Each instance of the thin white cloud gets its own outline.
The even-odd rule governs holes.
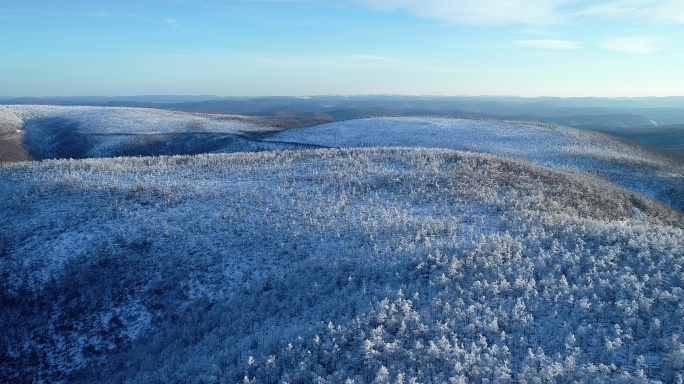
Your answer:
[[[111,16],[108,12],[102,11],[96,11],[98,12],[93,12],[87,13],[88,16],[96,18],[104,18],[102,19],[110,18]]]
[[[549,36],[553,36],[555,35],[551,28],[547,27],[531,26],[519,29],[516,33],[519,34],[524,35]]]
[[[519,41],[514,41],[513,45],[524,47],[545,49],[564,50],[573,50],[582,48],[582,44],[580,42],[557,40],[521,40]]]
[[[271,2],[276,3],[295,2],[309,2],[312,0],[239,0],[237,1],[244,2],[253,2],[258,3]]]
[[[351,0],[366,6],[380,10],[391,10],[400,9],[422,18],[432,19],[459,25],[486,26],[520,25],[535,26],[546,26],[575,21],[582,17],[653,22],[667,21],[684,23],[684,0],[610,0],[598,1],[576,0],[409,0]]]
[[[659,22],[666,21],[684,23],[684,1],[678,0],[612,0],[593,5],[579,12],[578,15],[584,15],[604,19],[642,21]]]
[[[47,10],[39,9],[30,9],[26,8],[20,9],[4,8],[0,8],[0,14],[48,14],[53,13]]]
[[[142,16],[134,14],[118,14],[105,11],[97,11],[95,12],[90,12],[85,14],[87,17],[110,20],[125,20],[144,23],[157,24],[161,23],[166,24],[172,26],[178,26],[178,20],[174,18],[170,17],[165,18],[157,17],[152,17]]]
[[[653,38],[639,37],[621,37],[617,38],[612,38],[604,40],[598,43],[598,45],[608,50],[622,53],[642,55],[656,53],[662,49],[659,45],[659,41]]]
[[[386,63],[399,62],[399,60],[387,57],[382,56],[370,55],[354,55],[347,58],[356,61],[371,62]]]
[[[463,25],[488,25],[492,26],[517,24],[530,25],[551,25],[562,21],[565,17],[558,9],[571,0],[480,0],[476,1],[470,0],[357,0],[362,4],[380,10],[402,9],[419,17],[443,21],[449,23]]]

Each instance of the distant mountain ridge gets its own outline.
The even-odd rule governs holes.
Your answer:
[[[576,127],[589,126],[612,127],[639,127],[647,125],[663,125],[684,124],[684,97],[642,98],[558,98],[545,97],[533,98],[510,97],[424,96],[374,95],[339,96],[329,95],[302,97],[223,97],[207,95],[192,96],[145,95],[108,97],[104,96],[25,98],[0,98],[0,104],[35,104],[113,106],[155,108],[208,113],[226,113],[256,116],[289,116],[322,117],[341,120],[360,117],[421,115],[478,118],[496,118],[512,120],[524,120],[566,125]]]

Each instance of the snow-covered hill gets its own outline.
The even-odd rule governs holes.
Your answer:
[[[0,378],[8,382],[344,383],[447,382],[675,382],[684,376],[684,216],[669,207],[595,177],[486,155],[441,149],[359,148],[168,157],[67,160],[0,165]]]
[[[680,159],[639,145],[635,143],[599,133],[560,126],[524,123],[462,119],[415,117],[387,117],[351,120],[278,132],[268,140],[332,147],[383,147],[387,146],[441,148],[464,150],[531,162],[547,167],[574,169],[599,176],[632,190],[645,194],[684,211],[684,162]]]
[[[681,159],[623,140],[595,132],[544,124],[444,118],[410,117],[358,119],[317,125],[321,120],[300,118],[284,123],[278,119],[230,115],[209,115],[153,109],[130,108],[18,105],[0,106],[4,114],[19,117],[26,133],[25,142],[31,155],[37,159],[175,155],[297,149],[316,147],[416,147],[456,149],[490,154],[527,161],[554,168],[568,168],[599,176],[625,187],[657,199],[684,211],[684,165]],[[285,129],[304,125],[296,129]]]
[[[259,125],[239,120],[237,116],[225,115],[219,119],[213,119],[209,116],[205,116],[173,111],[138,108],[71,106],[20,105],[4,106],[24,121],[30,121],[49,118],[67,120],[79,124],[79,131],[90,134],[146,134],[177,133],[195,129],[199,127],[206,132],[232,133],[241,131],[260,130]]]
[[[25,143],[33,157],[39,160],[65,158],[92,158],[126,156],[147,156],[206,153],[211,152],[232,152],[298,148],[292,145],[276,145],[269,143],[262,144],[252,136],[294,125],[314,124],[319,120],[302,118],[266,118],[232,115],[212,115],[142,108],[70,106],[23,105],[0,106],[0,114],[8,114],[19,118],[26,133]]]
[[[131,108],[31,106],[1,106],[0,129],[24,136],[30,153],[38,159],[73,157],[82,160],[52,160],[0,165],[0,382],[358,383],[531,382],[676,382],[684,376],[684,171],[681,159],[602,134],[542,124],[418,117],[358,119],[295,129],[321,121],[210,115]],[[108,158],[123,155],[193,154],[210,152],[242,152],[191,156]]]

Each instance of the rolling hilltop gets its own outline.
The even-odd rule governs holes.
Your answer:
[[[328,95],[297,97],[223,97],[207,95],[201,96],[149,96],[98,97],[6,98],[0,97],[0,104],[10,104],[39,105],[44,104],[69,106],[132,107],[155,108],[191,112],[246,115],[253,116],[286,116],[325,117],[331,119],[349,119],[376,116],[413,116],[417,115],[500,119],[549,123],[581,127],[590,125],[611,128],[622,128],[684,124],[684,97],[604,98],[565,98],[543,97],[534,98],[485,96],[478,97],[458,96],[343,95]]]
[[[684,232],[682,163],[678,158],[602,134],[549,125],[442,118],[378,118],[343,121],[307,127],[313,121],[278,124],[271,120],[131,109],[14,106],[9,110],[22,124],[29,152],[51,158],[67,150],[47,136],[75,144],[83,158],[0,164],[0,302],[0,376],[12,382],[209,382],[300,383],[557,382],[675,382],[684,376]],[[210,142],[207,153],[190,156],[106,157],[140,148],[164,155],[163,148],[179,148],[192,137],[197,149]],[[184,140],[167,145],[176,134]]]
[[[205,153],[215,151],[251,151],[270,148],[261,148],[254,138],[265,133],[301,126],[311,125],[330,121],[326,119],[299,117],[256,117],[233,115],[214,115],[139,108],[109,107],[93,107],[33,106],[14,105],[0,108],[7,120],[21,123],[26,134],[23,140],[32,157],[38,160],[61,158],[90,158],[126,156],[149,156]]]
[[[683,158],[664,151],[659,151],[600,133],[547,124],[431,117],[380,117],[333,122],[323,119],[300,117],[256,117],[233,115],[213,115],[153,109],[119,107],[15,106],[0,107],[7,121],[15,121],[10,129],[23,128],[21,135],[26,154],[36,159],[95,158],[130,156],[189,155],[193,154],[350,147],[421,147],[463,150],[496,155],[526,161],[553,168],[573,169],[602,177],[627,188],[657,199],[684,211],[684,179]]]

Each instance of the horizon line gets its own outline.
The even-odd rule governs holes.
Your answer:
[[[546,98],[565,99],[637,99],[652,98],[656,99],[673,98],[684,98],[684,94],[680,95],[675,95],[657,96],[653,95],[635,96],[598,96],[594,95],[580,96],[555,96],[549,95],[525,96],[506,94],[486,94],[476,95],[454,94],[450,95],[446,94],[412,94],[378,93],[336,94],[281,95],[274,94],[254,95],[227,95],[205,94],[127,94],[111,95],[97,94],[57,95],[38,96],[34,95],[24,95],[20,96],[0,95],[0,100],[25,99],[40,99],[59,98],[63,99],[74,98],[122,98],[151,97],[179,97],[200,98],[204,97],[211,98],[241,98],[245,99],[268,98],[295,98],[302,99],[324,97],[414,97],[418,98],[422,97],[465,98],[509,98],[532,99]]]

